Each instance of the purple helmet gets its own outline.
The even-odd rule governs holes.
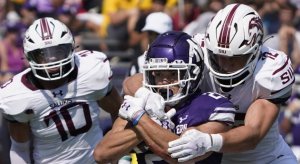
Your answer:
[[[172,31],[161,34],[157,37],[145,53],[146,57],[145,63],[143,67],[144,75],[144,86],[150,89],[154,92],[157,92],[163,96],[167,105],[174,106],[184,98],[192,94],[197,90],[202,79],[202,74],[204,66],[203,55],[202,51],[195,41],[187,34],[183,32],[178,32]],[[178,79],[175,83],[164,85],[159,85],[155,84],[154,80],[153,71],[177,71]],[[179,86],[179,92],[174,95],[170,89],[173,86]],[[165,92],[158,91],[158,88],[165,88],[164,90]]]

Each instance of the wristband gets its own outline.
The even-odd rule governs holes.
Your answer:
[[[217,152],[219,152],[223,145],[223,139],[222,135],[218,134],[210,134],[212,142],[212,146],[211,150]]]
[[[145,113],[145,111],[143,110],[141,110],[135,113],[133,118],[132,121],[132,125],[135,126],[139,123],[138,122]]]

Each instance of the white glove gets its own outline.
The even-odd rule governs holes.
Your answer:
[[[137,124],[139,120],[145,112],[144,108],[145,104],[145,103],[144,99],[140,98],[133,97],[128,95],[125,95],[124,98],[124,100],[119,110],[119,116],[122,118],[132,122],[133,125],[135,125]]]
[[[170,119],[162,120],[161,121],[156,117],[151,117],[152,120],[165,129],[169,130],[173,130],[175,128],[175,124],[172,122],[170,118],[172,117],[168,118]],[[174,107],[173,109],[175,110]]]
[[[159,94],[153,92],[144,87],[140,87],[135,94],[135,97],[139,98],[143,98],[146,103],[145,108],[145,110],[150,117],[156,117],[160,120],[164,120],[169,119],[164,110],[165,106],[164,98]]]
[[[190,129],[192,130],[187,130],[179,139],[169,142],[169,146],[168,151],[171,155],[172,158],[178,158],[178,162],[185,162],[199,156],[203,155],[208,152],[213,151],[217,152],[220,151],[220,150],[223,145],[223,137],[219,134],[209,134],[201,132],[195,129]]]

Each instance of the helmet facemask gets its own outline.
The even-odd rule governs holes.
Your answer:
[[[42,80],[48,81],[53,80],[58,80],[63,78],[70,74],[74,69],[74,59],[73,48],[72,44],[62,44],[60,45],[46,48],[42,49],[37,49],[33,51],[27,53],[27,57],[30,65],[35,76],[36,77]]]
[[[230,88],[235,87],[243,83],[252,75],[259,57],[260,48],[258,48],[256,52],[242,55],[235,55],[231,57],[224,56],[216,54],[209,50],[207,50],[208,55],[207,56],[207,63],[209,63],[210,72],[214,75],[215,81],[219,86],[226,88]],[[233,65],[223,63],[227,60],[231,60],[230,61]],[[229,70],[226,71],[226,68],[229,68]]]

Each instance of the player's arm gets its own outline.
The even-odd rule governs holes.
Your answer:
[[[111,114],[112,121],[113,120],[115,120],[118,116],[118,111],[123,100],[121,96],[119,94],[115,87],[112,87],[112,88],[105,97],[101,98],[103,99],[98,100],[98,103],[101,108],[107,112]]]
[[[99,163],[107,163],[115,161],[119,159],[123,156],[127,154],[137,145],[141,142],[141,139],[133,129],[128,125],[128,121],[121,118],[117,118],[113,125],[112,129],[104,136],[100,143],[98,143],[94,151],[94,156],[95,160]]]
[[[161,157],[165,160],[171,163],[177,163],[177,159],[172,158],[168,152],[168,143],[171,141],[179,138],[180,137],[170,131],[163,128],[153,121],[151,118],[146,115],[144,115],[135,127],[141,135],[146,143],[153,152]],[[209,122],[193,127],[188,128],[191,129],[196,129],[201,131],[204,132],[213,134],[228,131],[231,127],[223,123],[219,122],[211,121],[213,122]],[[188,162],[194,162],[202,160],[206,158],[211,155],[211,151],[202,156],[193,159]]]
[[[270,129],[272,125],[276,120],[279,113],[279,104],[287,100],[290,96],[294,80],[294,76],[292,72],[291,62],[285,54],[277,55],[275,59],[269,59],[270,57],[266,56],[266,60],[269,61],[270,66],[264,68],[264,72],[256,76],[257,79],[256,82],[260,88],[260,93],[259,97],[263,97],[260,99],[256,99],[248,108],[245,116],[244,125],[233,129],[226,133],[221,134],[224,140],[221,152],[237,152],[254,149],[257,145],[265,136]],[[270,74],[273,76],[265,76]]]
[[[220,122],[216,122],[212,121],[213,122],[208,122],[204,124],[202,124],[195,128],[197,130],[205,133],[212,134],[220,133],[225,132],[231,129],[231,126],[229,126],[225,124]],[[209,152],[207,153],[202,156],[196,158],[192,160],[191,161],[195,162],[201,160],[202,160],[208,157],[213,153],[211,152]]]
[[[177,161],[178,160],[172,158],[169,154],[167,150],[168,148],[168,142],[176,139],[180,137],[173,133],[169,130],[165,129],[152,120],[147,114],[144,114],[138,122],[138,124],[134,127],[142,137],[146,144],[154,153],[162,158],[169,163],[176,163]]]
[[[248,109],[245,118],[245,125],[233,129],[225,133],[220,133],[223,137],[223,142],[224,144],[221,149],[222,152],[238,152],[247,150],[254,149],[258,143],[262,140],[269,130],[276,119],[279,112],[279,109],[277,105],[265,99],[258,99],[252,103]]]
[[[172,153],[172,157],[179,158],[179,160],[183,162],[211,151],[220,152],[239,152],[254,149],[257,145],[267,133],[270,128],[277,117],[279,108],[276,105],[265,99],[257,99],[249,107],[244,120],[245,125],[238,127],[232,129],[226,132],[214,134],[212,133],[206,133],[199,131],[188,131],[177,140],[173,141],[169,143],[169,152]],[[200,148],[191,148],[190,144],[200,146]],[[184,155],[181,155],[177,152],[188,152]]]
[[[129,95],[134,96],[137,90],[141,87],[142,87],[143,75],[142,73],[137,73],[139,74],[136,74],[126,78],[123,83],[123,87],[124,95]]]
[[[30,145],[30,125],[29,127],[28,123],[21,123],[13,121],[9,121],[8,124],[9,131],[11,140],[10,157],[11,163],[14,164],[31,163],[30,160],[30,149],[29,151]]]

